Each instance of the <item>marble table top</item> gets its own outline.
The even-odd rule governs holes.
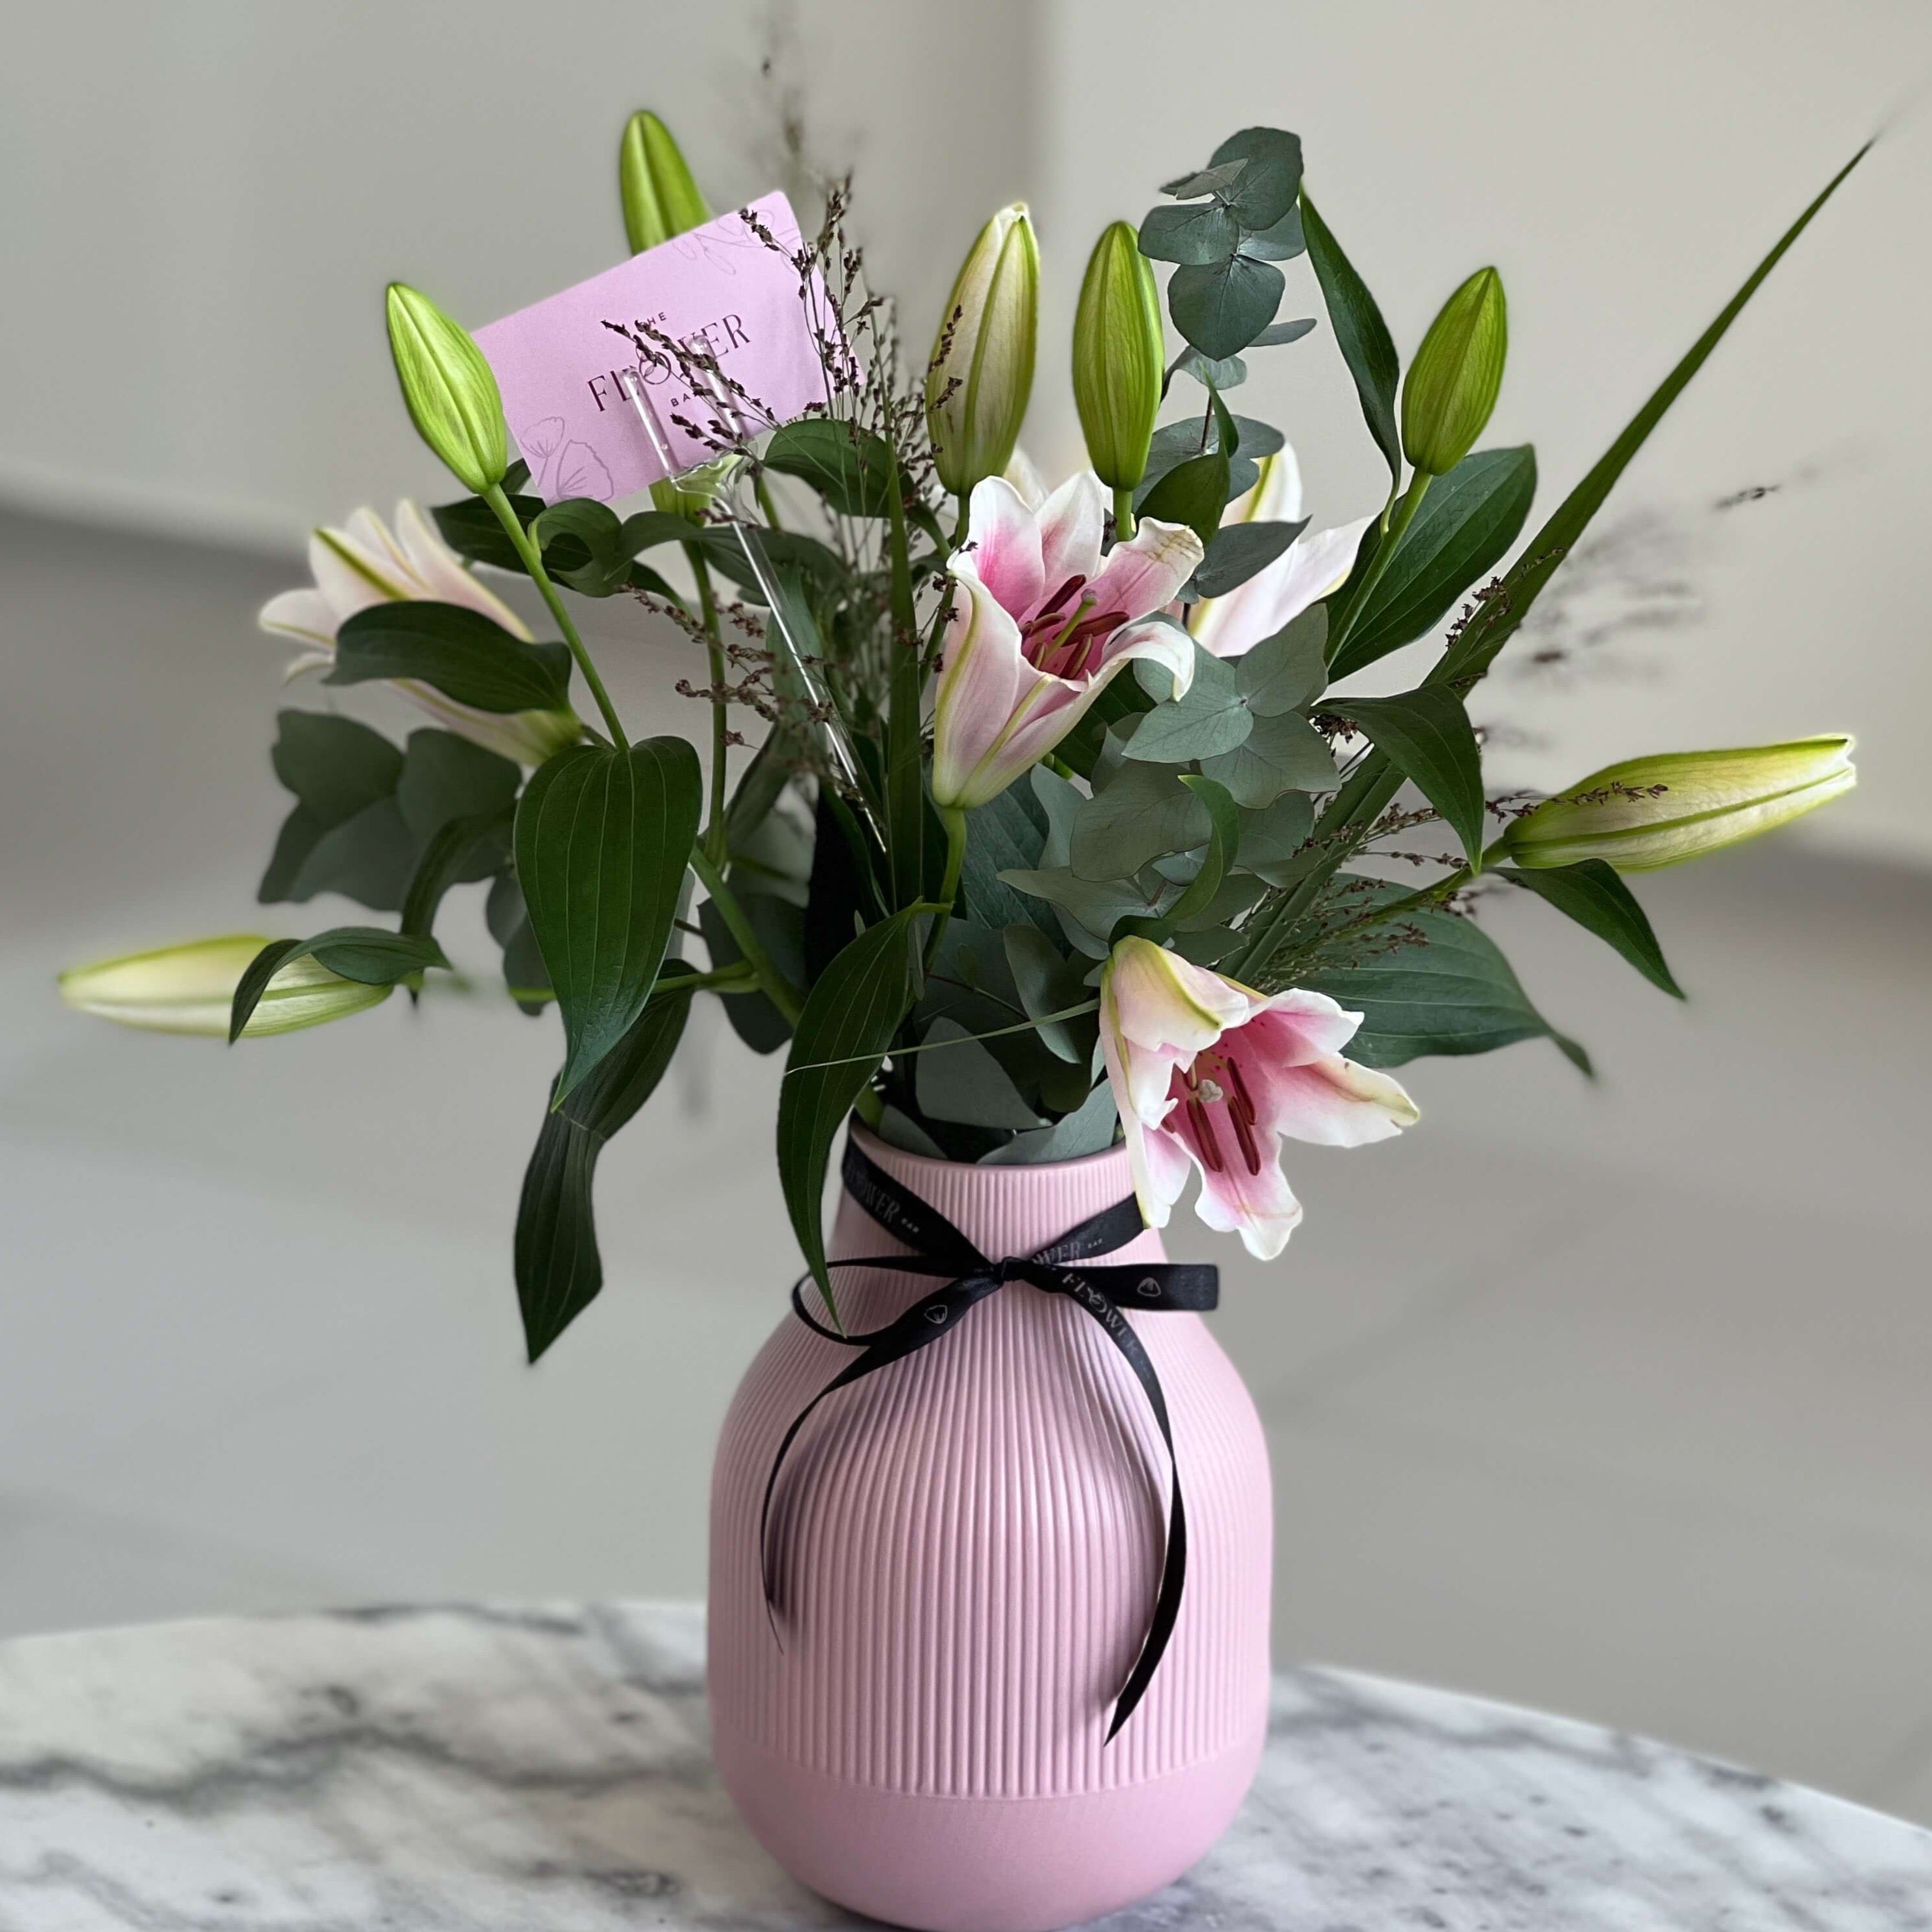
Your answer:
[[[740,1826],[712,1772],[706,1746],[701,1612],[693,1605],[567,1605],[531,1609],[446,1606],[206,1622],[19,1640],[0,1646],[0,1932],[600,1932],[618,1928],[755,1932],[862,1924],[787,1880]],[[1253,1796],[1223,1843],[1179,1884],[1106,1923],[1111,1932],[1357,1932],[1414,1928],[1446,1932],[1932,1932],[1932,1834],[1819,1794],[1587,1726],[1344,1672],[1308,1669],[1278,1679],[1270,1743]]]

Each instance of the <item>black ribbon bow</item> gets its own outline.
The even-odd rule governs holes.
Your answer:
[[[765,1492],[760,1523],[760,1572],[767,1607],[776,1631],[776,1599],[770,1559],[769,1521],[780,1470],[794,1441],[818,1406],[834,1392],[931,1344],[951,1331],[973,1306],[1017,1280],[1069,1299],[1094,1318],[1127,1361],[1142,1386],[1169,1456],[1171,1487],[1166,1553],[1157,1595],[1143,1643],[1119,1697],[1106,1737],[1110,1742],[1136,1708],[1166,1650],[1183,1599],[1186,1560],[1186,1518],[1166,1403],[1150,1358],[1121,1310],[1198,1312],[1214,1310],[1218,1301],[1218,1270],[1212,1264],[1163,1263],[1091,1265],[1087,1258],[1119,1251],[1144,1230],[1138,1204],[1130,1196],[1027,1256],[992,1262],[942,1215],[892,1179],[848,1138],[842,1167],[846,1191],[877,1223],[914,1250],[909,1254],[833,1261],[832,1268],[880,1268],[950,1280],[879,1330],[849,1335],[824,1325],[806,1306],[807,1274],[794,1286],[791,1300],[798,1318],[819,1336],[862,1352],[827,1384],[790,1424],[776,1454]]]

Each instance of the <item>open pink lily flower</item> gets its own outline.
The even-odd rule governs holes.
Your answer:
[[[460,605],[483,614],[521,640],[530,641],[532,634],[513,610],[472,574],[434,532],[418,506],[406,499],[398,505],[393,535],[371,509],[358,508],[344,528],[325,527],[313,532],[308,550],[314,586],[280,593],[262,607],[257,620],[264,631],[295,638],[308,647],[287,667],[288,678],[333,664],[337,632],[343,622],[360,611],[387,601],[433,601]],[[411,680],[392,680],[393,686],[447,728],[522,764],[536,766],[581,736],[581,723],[569,709],[496,715],[458,704],[428,685]]]
[[[968,541],[948,563],[957,587],[946,634],[935,712],[932,796],[943,809],[965,809],[988,802],[1054,748],[1075,726],[1108,682],[1131,661],[1144,657],[1168,666],[1178,697],[1192,681],[1194,650],[1187,637],[1172,622],[1147,620],[1169,603],[1202,560],[1202,546],[1192,530],[1156,520],[1143,520],[1133,538],[1102,556],[1106,500],[1096,477],[1082,472],[1034,507],[1006,478],[988,478],[975,486],[970,500]]]
[[[1340,586],[1349,574],[1361,537],[1374,519],[1372,515],[1324,531],[1306,531],[1271,564],[1225,596],[1196,603],[1190,617],[1190,630],[1204,648],[1222,658],[1240,656]],[[1287,446],[1262,461],[1257,484],[1226,512],[1223,525],[1250,521],[1298,520],[1303,514],[1301,478],[1293,448]]]
[[[1127,938],[1114,946],[1100,985],[1100,1038],[1143,1216],[1149,1226],[1165,1227],[1193,1168],[1203,1176],[1196,1210],[1202,1221],[1220,1232],[1238,1232],[1248,1252],[1264,1260],[1279,1255],[1303,1214],[1280,1166],[1281,1138],[1347,1148],[1390,1137],[1420,1118],[1414,1102],[1396,1081],[1340,1056],[1363,1018],[1321,993],[1292,989],[1266,997],[1140,938]]]

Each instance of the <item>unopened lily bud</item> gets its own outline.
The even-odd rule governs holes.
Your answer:
[[[1408,373],[1402,392],[1402,436],[1405,454],[1415,470],[1432,475],[1445,475],[1467,455],[1489,421],[1499,393],[1507,353],[1507,312],[1503,285],[1494,268],[1484,268],[1471,276],[1448,299],[1426,334]]]
[[[1593,774],[1571,790],[1544,802],[1510,826],[1501,842],[1516,866],[1533,868],[1563,866],[1592,859],[1605,860],[1620,871],[1655,870],[1766,833],[1826,802],[1856,785],[1851,736],[1828,736],[1767,747],[1654,755],[1625,761]]]
[[[1074,328],[1072,376],[1075,398],[1091,466],[1103,484],[1114,490],[1132,490],[1142,479],[1161,400],[1165,344],[1159,296],[1150,262],[1138,250],[1137,231],[1130,224],[1118,220],[1104,230],[1091,256],[1082,286]]]
[[[435,454],[472,494],[500,484],[508,466],[508,443],[499,388],[494,374],[472,338],[428,298],[404,284],[390,284],[387,292],[387,320],[392,356],[406,406],[418,432]]]
[[[234,993],[246,968],[270,940],[256,934],[209,939],[105,961],[62,974],[58,982],[63,1000],[74,1010],[145,1030],[226,1039]],[[394,988],[345,980],[305,955],[276,973],[243,1030],[246,1036],[285,1033],[342,1018],[382,1003]]]
[[[697,186],[676,142],[659,118],[646,110],[633,113],[625,130],[620,147],[620,184],[628,245],[635,254],[710,220],[712,213]]]
[[[1036,242],[1025,204],[1016,202],[989,220],[963,263],[946,304],[925,381],[927,420],[939,480],[949,492],[964,497],[981,479],[1002,473],[1012,455],[1026,412],[1034,371],[1037,320],[1039,262]]]

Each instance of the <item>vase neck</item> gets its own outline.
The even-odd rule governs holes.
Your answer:
[[[940,1214],[992,1260],[1033,1253],[1081,1223],[1133,1195],[1132,1180],[1124,1146],[1074,1161],[1029,1165],[986,1165],[950,1162],[904,1153],[855,1124],[851,1130],[856,1144],[886,1175]],[[842,1191],[832,1250],[834,1258],[904,1252],[907,1245],[883,1229]],[[1126,1261],[1162,1258],[1159,1235],[1145,1230],[1118,1256]]]

